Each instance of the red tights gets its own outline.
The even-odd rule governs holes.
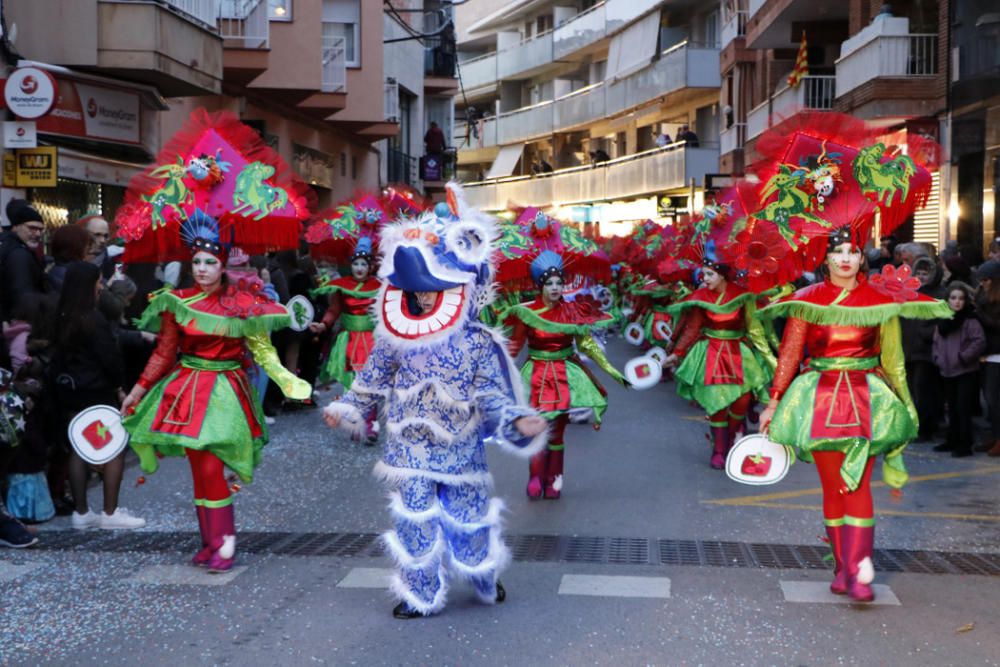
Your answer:
[[[847,515],[855,518],[868,519],[873,518],[873,504],[870,483],[874,457],[869,457],[859,484],[854,492],[841,493],[841,489],[846,489],[845,484],[840,474],[840,469],[844,459],[844,454],[840,452],[830,451],[828,452],[813,452],[813,456],[820,479],[823,492],[823,511],[825,519],[839,519]]]
[[[191,449],[184,449],[191,465],[195,499],[218,501],[229,498],[229,488],[224,475],[224,465],[220,459],[210,452]]]
[[[751,401],[751,395],[749,392],[742,395],[735,401],[727,407],[714,413],[709,416],[711,424],[723,424],[727,423],[731,426],[740,426],[748,411]]]
[[[548,443],[551,445],[560,445],[564,444],[564,432],[569,420],[568,415],[563,414],[550,421],[550,425]]]

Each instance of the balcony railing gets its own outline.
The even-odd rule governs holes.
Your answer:
[[[398,184],[417,185],[419,178],[419,160],[415,157],[393,148],[388,148],[386,158],[387,180],[389,184]]]
[[[723,49],[736,38],[745,36],[746,26],[748,15],[747,10],[736,10],[723,25],[721,32],[721,46]]]
[[[347,79],[346,38],[342,36],[324,36],[321,54],[322,74],[321,90],[326,93],[347,92]]]
[[[497,78],[503,79],[521,74],[539,66],[553,62],[553,31],[549,30],[534,36],[515,45],[498,52],[497,57]]]
[[[252,49],[267,49],[269,45],[269,29],[268,4],[266,0],[222,0],[219,6],[218,27],[220,36],[228,42],[236,42],[241,48]]]
[[[716,88],[720,86],[719,49],[701,48],[683,43],[664,52],[659,59],[650,65],[620,80],[597,83],[549,101],[500,114],[495,139],[499,144],[521,142],[597,121],[688,87]],[[490,134],[483,132],[483,146],[490,146]]]
[[[742,149],[745,143],[747,127],[746,123],[735,123],[720,133],[720,154],[725,155],[739,149]]]
[[[164,5],[174,11],[207,27],[215,29],[217,23],[217,19],[219,15],[219,4],[220,0],[159,0],[159,4]]]
[[[469,149],[473,150],[497,145],[497,121],[495,117],[481,119],[475,122],[472,129],[464,122],[456,122],[454,127],[453,140],[453,145],[460,149]]]
[[[400,117],[399,90],[398,82],[395,78],[389,77],[384,83],[384,116],[386,121],[393,122],[400,122]]]
[[[458,66],[462,85],[466,90],[471,90],[497,83],[497,53],[493,52],[471,59],[459,62]]]
[[[831,75],[811,75],[803,78],[798,86],[793,88],[785,85],[766,101],[753,109],[747,116],[746,139],[751,139],[761,134],[769,127],[805,109],[822,110],[831,110],[836,96],[836,77]]]
[[[607,0],[606,7],[606,30],[608,35],[625,26],[662,4],[662,0]]]
[[[471,204],[490,210],[503,210],[509,200],[526,206],[548,206],[554,203],[564,204],[599,201],[657,193],[665,190],[683,187],[693,178],[700,183],[706,174],[717,170],[719,153],[717,148],[689,148],[680,142],[669,146],[621,158],[594,166],[575,167],[533,177],[518,177],[470,184],[464,189]]]
[[[555,29],[553,39],[554,57],[557,59],[597,42],[606,35],[606,2],[601,2],[569,19]]]
[[[937,34],[911,34],[909,35],[882,35],[874,38],[836,61],[836,90],[839,95],[843,95],[873,78],[886,76],[901,77],[934,75],[937,71]]]

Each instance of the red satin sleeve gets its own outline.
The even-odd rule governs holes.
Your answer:
[[[780,400],[783,395],[798,374],[804,354],[807,334],[810,325],[802,319],[790,318],[786,322],[784,333],[779,349],[779,355],[770,393],[771,399]]]
[[[173,369],[177,360],[180,329],[172,313],[162,313],[161,328],[158,336],[157,345],[137,383],[137,384],[147,390]]]
[[[701,307],[692,307],[687,310],[680,338],[678,339],[674,348],[674,352],[679,357],[683,357],[691,347],[699,338],[706,319],[705,312]]]
[[[516,359],[517,356],[526,343],[528,334],[528,326],[519,318],[515,316],[511,316],[507,322],[511,329],[511,333],[508,343],[508,351],[512,359]]]
[[[342,305],[342,296],[340,293],[336,293],[331,296],[330,303],[322,319],[322,324],[324,324],[327,330],[332,329],[341,311]]]

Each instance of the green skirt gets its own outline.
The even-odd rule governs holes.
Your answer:
[[[759,357],[755,350],[741,341],[739,345],[743,376],[743,384],[722,384],[706,385],[704,380],[709,340],[703,338],[695,343],[685,357],[674,374],[678,394],[683,398],[696,401],[708,414],[713,414],[731,405],[744,394],[749,392],[762,402],[766,402],[768,398],[767,386],[773,376]]]
[[[252,481],[254,468],[260,463],[262,449],[268,441],[268,430],[256,391],[247,381],[243,371],[198,371],[216,375],[207,396],[200,396],[194,403],[194,410],[203,411],[202,425],[195,436],[153,430],[167,386],[187,369],[179,367],[153,387],[137,406],[134,413],[123,419],[123,424],[130,435],[130,446],[137,454],[143,471],[150,474],[158,469],[158,454],[165,456],[185,456],[185,449],[210,451],[247,483]],[[249,400],[241,401],[229,380],[238,374],[243,376],[236,379],[246,387]],[[254,438],[250,424],[251,417],[259,426],[260,434]]]
[[[529,358],[521,370],[522,379],[529,394],[529,403],[538,410],[540,415],[549,420],[568,413],[573,421],[587,421],[592,419],[595,424],[600,424],[608,405],[606,396],[598,384],[584,368],[574,361],[567,359],[548,362],[554,365],[562,365],[565,371],[565,381],[560,376],[554,387],[553,383],[540,383],[538,378],[544,374],[544,366],[547,362]]]
[[[812,462],[812,451],[838,451],[846,454],[841,473],[852,488],[856,486],[868,458],[893,451],[916,437],[918,429],[903,402],[880,376],[873,372],[865,374],[869,391],[871,423],[871,439],[852,437],[813,439],[811,435],[813,413],[821,372],[802,373],[792,382],[776,410],[769,427],[768,436],[774,442],[794,447],[799,457],[808,462]]]

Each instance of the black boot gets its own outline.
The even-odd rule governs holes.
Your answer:
[[[393,618],[405,620],[423,617],[425,615],[411,607],[405,601],[400,603],[393,609]]]

